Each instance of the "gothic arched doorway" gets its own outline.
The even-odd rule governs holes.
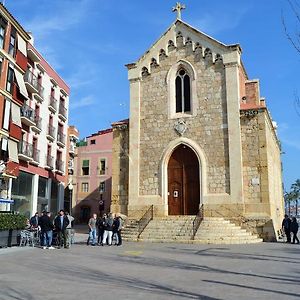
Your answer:
[[[198,158],[193,150],[189,147],[185,145],[178,145],[173,152],[168,163],[168,215],[195,215],[199,212],[200,196],[199,164]]]

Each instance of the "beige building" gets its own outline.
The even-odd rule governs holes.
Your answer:
[[[282,177],[280,146],[276,132],[276,126],[259,91],[259,81],[249,79],[241,59],[242,50],[239,44],[226,45],[199,31],[178,18],[138,61],[127,65],[130,85],[130,120],[113,124],[113,150],[112,211],[120,212],[137,219],[153,204],[155,216],[188,215],[196,215],[201,208],[205,217],[221,217],[232,221],[258,234],[266,240],[274,240],[281,225],[284,211],[283,204]]]

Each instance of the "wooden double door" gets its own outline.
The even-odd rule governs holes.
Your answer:
[[[168,215],[195,215],[199,212],[200,196],[199,164],[197,156],[192,149],[185,145],[179,145],[173,152],[168,164]]]

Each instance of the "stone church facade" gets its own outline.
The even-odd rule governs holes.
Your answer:
[[[272,120],[264,99],[260,97],[259,80],[249,80],[241,59],[242,50],[238,44],[226,45],[208,36],[182,21],[178,19],[169,28],[137,62],[127,65],[130,85],[130,119],[113,124],[113,159],[112,200],[111,211],[124,213],[133,218],[139,218],[153,204],[155,216],[182,215],[196,215],[201,208],[205,217],[221,217],[229,219],[253,231],[268,240],[276,238],[284,214],[280,149],[280,144],[276,134],[276,125]]]

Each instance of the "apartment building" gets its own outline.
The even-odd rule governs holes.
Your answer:
[[[76,145],[79,139],[79,133],[78,129],[74,126],[70,126],[68,127],[67,138],[67,154],[65,172],[66,176],[65,177],[65,183],[64,204],[64,209],[67,211],[71,212],[72,210],[72,205],[73,191],[75,184],[75,178],[74,180],[75,174],[75,158],[77,154],[77,149]]]
[[[36,211],[41,211],[45,209],[55,212],[64,205],[65,164],[66,158],[66,136],[68,125],[69,87],[35,48],[33,39],[2,4],[0,4],[0,60],[1,64],[0,89],[0,110],[1,162],[4,167],[1,174],[1,198],[13,202],[5,207],[0,205],[0,209],[10,209],[30,216]]]
[[[89,136],[83,141],[77,142],[77,154],[75,158],[75,170],[73,196],[73,204],[72,212],[78,222],[85,223],[92,213],[98,213],[109,212],[111,201],[111,189],[112,167],[112,148],[113,134],[112,129],[105,129]]]

